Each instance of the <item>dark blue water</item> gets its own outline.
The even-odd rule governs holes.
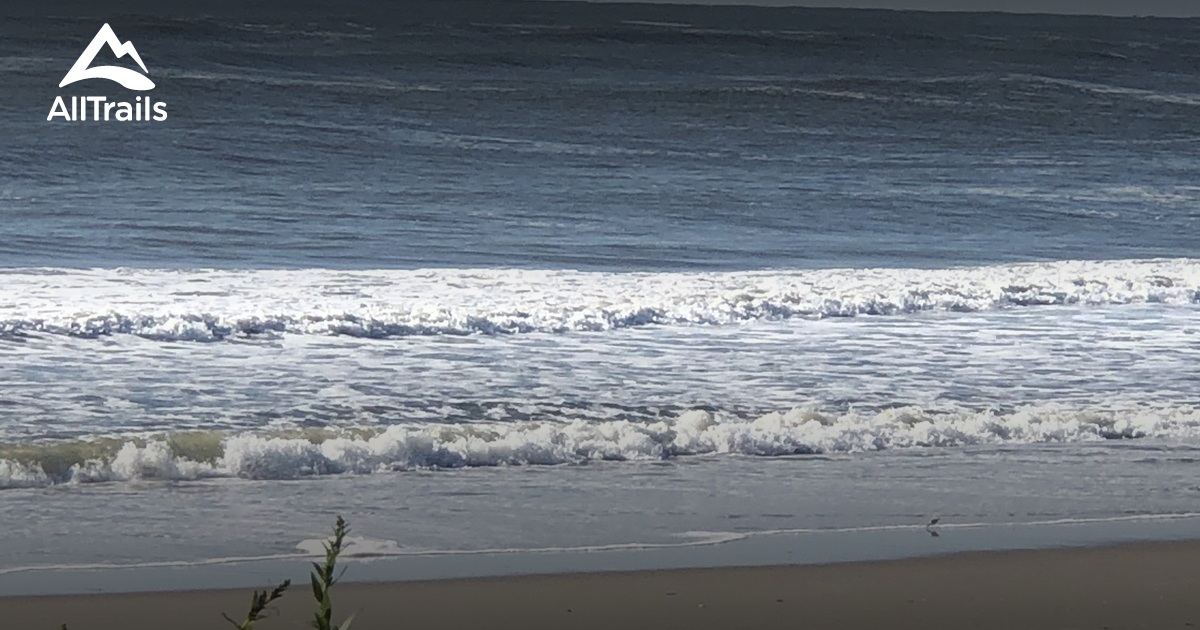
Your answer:
[[[52,11],[19,1],[0,10],[0,266],[346,268],[497,267],[645,270],[846,267],[937,267],[1032,260],[1186,257],[1200,252],[1200,190],[1193,177],[1200,166],[1200,21],[899,13],[825,10],[486,2],[290,4],[286,11],[217,4],[163,8],[63,5]],[[59,89],[57,83],[104,21],[137,47],[171,115],[166,122],[145,124],[46,122],[55,95],[95,94],[132,100],[132,94],[109,82],[90,81]]]

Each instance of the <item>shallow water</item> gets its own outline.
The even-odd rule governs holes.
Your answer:
[[[604,463],[562,468],[529,467],[411,473],[404,475],[336,476],[298,482],[213,480],[183,484],[160,482],[5,491],[6,510],[0,522],[12,544],[0,583],[6,593],[253,586],[302,573],[315,541],[327,530],[330,513],[345,514],[355,530],[347,554],[351,579],[404,579],[560,571],[845,561],[1004,548],[1026,548],[1196,537],[1200,519],[1192,510],[1200,490],[1193,475],[1198,450],[1149,440],[1075,446],[977,447],[886,453],[778,458],[704,457],[669,463]],[[933,538],[924,525],[939,517]]]

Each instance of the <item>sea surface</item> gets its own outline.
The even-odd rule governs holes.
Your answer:
[[[843,559],[954,549],[954,527],[1029,532],[1002,544],[1019,546],[1107,540],[1071,527],[1142,523],[1108,537],[1200,537],[1200,169],[1200,21],[833,10],[494,2],[292,3],[283,11],[236,3],[44,6],[20,1],[0,8],[0,565],[0,595],[59,571],[239,564],[309,555],[336,512],[352,520],[362,558],[720,548],[746,539],[888,531],[920,541],[877,548],[845,542]],[[170,115],[165,122],[47,122],[56,95],[134,96],[105,80],[57,85],[102,23],[135,45]],[[692,563],[804,561],[793,553],[712,554]],[[946,528],[934,539],[923,528],[934,517]]]

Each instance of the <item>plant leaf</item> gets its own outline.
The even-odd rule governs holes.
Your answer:
[[[313,573],[311,576],[311,584],[314,597],[318,602],[322,602],[324,599],[324,589],[317,574]]]

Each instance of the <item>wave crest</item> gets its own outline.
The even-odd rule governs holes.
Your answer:
[[[910,406],[869,413],[830,413],[808,408],[769,413],[750,421],[701,410],[688,411],[668,420],[645,423],[625,421],[526,421],[502,423],[399,425],[382,428],[269,435],[207,433],[123,441],[107,439],[108,449],[82,448],[76,443],[0,448],[0,488],[143,479],[200,479],[210,477],[238,477],[254,479],[293,479],[318,475],[493,466],[583,464],[594,461],[662,460],[701,455],[744,455],[768,457],[938,447],[1042,443],[1067,443],[1152,437],[1178,439],[1200,438],[1200,410],[1190,407],[1169,407],[1122,411],[1077,410],[1054,405],[1038,405],[1010,411],[930,410]],[[85,459],[73,462],[62,453],[87,454]]]
[[[162,340],[211,341],[240,336],[287,334],[382,338],[428,335],[551,333],[610,330],[652,325],[673,326],[722,325],[758,320],[898,315],[927,311],[977,311],[1047,305],[1103,305],[1137,303],[1187,304],[1200,302],[1200,258],[1138,261],[1072,261],[948,269],[861,269],[696,273],[606,273],[524,270],[385,270],[363,271],[305,270],[176,271],[156,270],[0,270],[0,337],[37,332],[87,337],[127,334]]]

